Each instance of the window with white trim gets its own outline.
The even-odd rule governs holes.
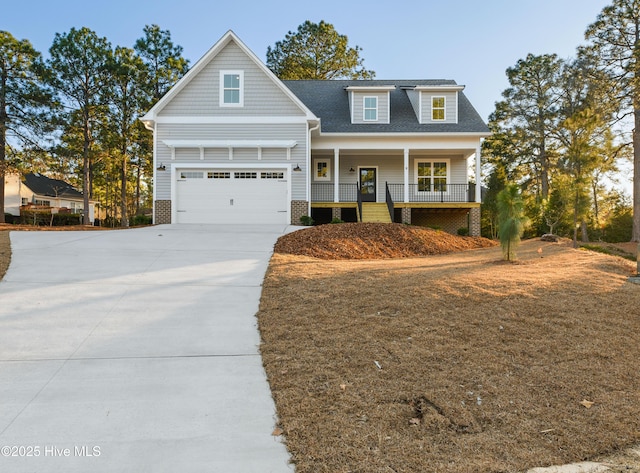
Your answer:
[[[180,178],[183,179],[199,179],[203,178],[203,172],[199,171],[181,171],[180,174]]]
[[[448,172],[448,161],[418,161],[416,164],[417,190],[420,192],[447,192]]]
[[[209,180],[210,179],[230,179],[231,177],[230,172],[219,172],[213,171],[215,172],[208,172],[207,176]]]
[[[243,89],[244,75],[243,71],[224,71],[220,71],[220,107],[243,107]]]
[[[330,166],[330,160],[326,159],[315,159],[314,162],[314,181],[331,181]]]
[[[378,121],[378,96],[365,96],[363,99],[363,121]]]
[[[237,179],[257,179],[257,172],[234,172],[234,178]]]
[[[284,179],[284,172],[261,172],[261,179]]]
[[[445,121],[445,112],[446,108],[445,107],[446,104],[445,97],[432,97],[432,121]]]

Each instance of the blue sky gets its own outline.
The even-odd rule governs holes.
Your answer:
[[[611,0],[413,0],[378,2],[355,0],[322,0],[309,2],[284,0],[182,0],[178,1],[156,0],[112,0],[100,2],[83,0],[14,0],[3,4],[0,15],[0,28],[20,39],[27,39],[46,56],[55,34],[86,26],[115,45],[131,47],[146,24],[155,24],[170,31],[174,42],[184,47],[184,55],[193,64],[230,28],[264,61],[267,46],[273,45],[306,20],[331,22],[339,33],[347,35],[351,46],[360,45],[366,68],[376,71],[376,79],[452,79],[466,86],[465,93],[486,121],[507,85],[505,70],[529,53],[538,54],[554,53],[563,58],[573,57],[577,46],[584,43],[584,30]]]

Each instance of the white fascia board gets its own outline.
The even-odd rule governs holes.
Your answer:
[[[460,91],[464,90],[465,86],[463,85],[421,85],[412,87],[413,90],[422,91],[445,92],[443,91]]]
[[[387,137],[398,138],[396,137],[413,138],[444,137],[450,138],[463,137],[488,137],[492,135],[492,132],[421,132],[403,133],[400,132],[396,133],[385,133],[381,134],[365,133],[321,133],[321,137],[337,138],[341,137],[354,138],[370,138],[375,140],[379,140]]]
[[[345,90],[350,91],[360,91],[364,92],[379,91],[391,91],[396,89],[396,85],[381,85],[379,86],[349,86],[345,87]]]
[[[237,116],[159,116],[155,119],[155,123],[162,124],[306,124],[309,120],[303,116]]]
[[[298,143],[294,140],[181,140],[177,140],[162,140],[163,143],[170,148],[293,148]]]

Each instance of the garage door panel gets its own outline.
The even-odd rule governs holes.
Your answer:
[[[178,176],[188,176],[176,180],[176,203],[177,223],[287,223],[289,202],[288,183],[282,170],[249,169],[233,170],[178,171]]]

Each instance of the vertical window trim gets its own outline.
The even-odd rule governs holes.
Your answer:
[[[446,96],[432,96],[431,99],[431,120],[439,122],[446,121]],[[442,107],[437,107],[437,109],[434,105],[434,101],[437,99],[442,99],[443,105]],[[441,109],[443,117],[444,118],[435,118],[434,114],[436,110],[440,111]]]
[[[379,115],[379,101],[378,96],[363,96],[363,102],[362,100],[363,108],[363,121],[368,122],[374,122],[378,121]],[[375,99],[375,107],[367,107],[367,99]],[[375,112],[375,118],[367,118],[366,112],[372,110]]]
[[[330,159],[321,158],[317,158],[313,160],[313,180],[323,182],[331,181],[331,163]],[[325,177],[318,177],[318,163],[325,163],[327,172]]]
[[[244,71],[238,70],[221,70],[219,78],[219,101],[220,107],[244,107]],[[239,75],[239,103],[225,103],[225,89],[224,78],[229,75]]]

